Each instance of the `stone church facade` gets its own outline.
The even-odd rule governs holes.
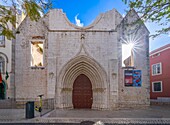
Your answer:
[[[44,94],[44,98],[55,98],[55,108],[85,108],[110,110],[115,108],[126,107],[148,106],[150,102],[149,98],[149,39],[148,35],[149,33],[147,29],[143,24],[139,23],[132,25],[126,25],[139,17],[134,10],[130,10],[124,18],[114,9],[102,14],[90,25],[86,27],[78,27],[69,22],[65,14],[59,9],[54,9],[49,12],[37,22],[33,22],[27,16],[18,29],[19,33],[16,37],[15,62],[15,84],[16,90],[15,94],[16,101],[29,100],[36,100],[38,95]],[[122,69],[122,43],[130,39],[132,41],[133,37],[133,41],[137,41],[136,46],[140,46],[133,52],[133,67],[127,66]],[[142,84],[140,87],[125,86],[125,78],[124,71],[136,69],[143,71],[141,76]]]

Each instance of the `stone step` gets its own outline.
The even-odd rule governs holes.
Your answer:
[[[15,101],[11,99],[6,99],[8,100],[0,100],[0,109],[6,109],[11,108],[15,108],[16,103],[15,102]]]
[[[147,124],[170,124],[170,118],[52,118],[38,117],[40,118],[36,118],[32,119],[32,122],[35,123],[91,123],[95,124],[93,123],[99,123],[95,125],[103,125],[102,123],[114,124],[118,125],[119,124],[134,124],[134,125],[138,124],[142,125],[141,124],[149,125]]]
[[[38,118],[29,119],[15,120],[9,121],[11,120],[1,121],[0,122],[1,123],[15,123],[17,124],[24,123],[24,125],[28,123],[29,124],[37,124],[42,125],[40,124],[47,125],[45,124],[52,125],[67,125],[65,124],[72,125],[169,125],[170,123],[170,118],[52,118],[36,117]]]

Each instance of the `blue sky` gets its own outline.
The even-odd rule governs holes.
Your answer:
[[[66,13],[67,16],[70,21],[71,22],[75,24],[78,21],[79,24],[83,24],[85,26],[91,24],[100,13],[103,13],[110,10],[114,8],[117,9],[120,14],[125,15],[127,10],[130,9],[121,1],[123,0],[53,0],[53,8],[56,8],[63,9],[64,13]],[[170,32],[169,35],[162,35],[154,39],[150,39],[150,51],[151,51],[165,45],[170,43]],[[146,25],[149,30],[151,34],[153,34],[155,30],[159,29],[159,28],[158,24],[152,23],[146,23]],[[76,18],[77,16],[77,19]]]
[[[75,17],[78,13],[79,14],[78,17],[85,26],[89,25],[100,13],[103,13],[114,8],[118,10],[121,14],[125,14],[127,12],[123,11],[128,7],[120,0],[53,0],[53,8],[58,8],[63,9],[63,10],[66,14],[68,18],[71,22],[75,24]]]

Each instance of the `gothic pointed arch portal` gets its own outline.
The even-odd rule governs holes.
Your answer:
[[[91,83],[92,89],[92,104],[91,108],[94,109],[106,109],[108,105],[108,99],[107,95],[108,89],[106,81],[106,74],[103,68],[93,59],[83,55],[70,60],[64,67],[60,73],[59,78],[57,82],[58,83],[56,89],[56,103],[57,101],[56,107],[61,108],[74,108],[74,106],[73,104],[75,100],[73,100],[73,91],[74,91],[73,87],[75,82],[79,76],[83,74],[83,75],[87,77]]]

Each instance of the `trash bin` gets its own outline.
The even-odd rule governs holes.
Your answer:
[[[34,102],[32,101],[30,101],[26,103],[26,118],[34,118]]]

